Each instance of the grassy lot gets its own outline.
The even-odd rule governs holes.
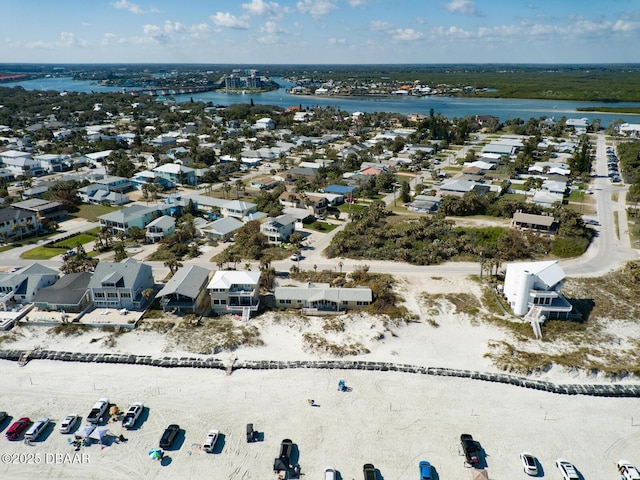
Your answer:
[[[305,228],[315,230],[320,232],[327,233],[333,230],[339,226],[335,224],[314,220],[309,223],[305,223],[304,226]]]
[[[118,207],[114,207],[103,205],[96,205],[84,204],[80,206],[80,210],[71,216],[78,218],[83,218],[89,221],[93,222],[97,222],[99,216],[121,209]]]
[[[64,250],[57,248],[39,246],[22,253],[20,257],[23,259],[34,260],[44,260],[49,259],[57,255],[64,254],[65,252]]]
[[[83,245],[96,240],[96,236],[83,233],[80,234],[75,236],[56,243],[52,246],[59,247],[63,247],[69,249],[75,248],[79,244]]]
[[[64,254],[66,250],[75,248],[79,244],[85,245],[86,244],[95,241],[96,236],[85,233],[80,234],[55,243],[51,246],[39,246],[24,252],[20,257],[24,259],[41,260],[49,259],[57,255]],[[88,252],[90,256],[94,252]]]
[[[341,212],[346,213],[358,213],[367,208],[368,208],[368,204],[359,203],[353,204],[345,203],[343,204],[342,204],[337,207]]]

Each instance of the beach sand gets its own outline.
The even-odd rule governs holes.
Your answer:
[[[288,437],[295,443],[294,456],[306,480],[319,479],[327,466],[339,471],[343,480],[361,479],[363,463],[373,463],[379,472],[379,480],[417,479],[419,460],[431,461],[441,479],[471,479],[460,452],[459,434],[471,433],[483,446],[491,480],[525,479],[518,455],[524,449],[539,457],[547,478],[560,478],[554,463],[558,456],[573,461],[585,480],[616,478],[615,462],[622,457],[639,464],[640,418],[637,399],[605,398],[557,395],[482,381],[405,373],[299,369],[269,371],[235,370],[230,376],[219,370],[74,363],[32,360],[24,367],[0,360],[1,395],[0,408],[15,418],[49,416],[55,425],[34,445],[0,439],[0,477],[11,479],[152,479],[201,478],[257,480],[275,478],[272,468],[281,440]],[[419,316],[415,323],[392,323],[359,312],[346,318],[343,332],[323,331],[322,320],[299,318],[289,314],[268,314],[250,321],[259,327],[263,345],[206,355],[189,352],[157,331],[135,331],[114,337],[100,329],[69,337],[47,335],[47,328],[17,328],[14,341],[3,343],[2,348],[24,349],[37,345],[50,350],[132,353],[157,357],[206,356],[227,361],[232,355],[241,360],[289,360],[336,359],[326,353],[312,350],[303,338],[305,332],[323,333],[330,341],[359,343],[370,351],[345,358],[486,371],[499,371],[485,356],[488,342],[505,338],[507,334],[496,327],[452,312],[426,313],[419,300],[419,293],[480,292],[476,283],[452,276],[445,279],[404,278],[399,287],[408,307]],[[58,423],[70,412],[85,417],[95,401],[104,396],[122,409],[139,400],[149,407],[138,429],[125,432],[118,422],[107,424],[114,435],[124,434],[128,442],[84,447],[76,458],[66,435],[59,434]],[[174,422],[183,429],[173,450],[167,451],[163,462],[149,459],[148,450],[157,447],[164,428]],[[536,378],[565,383],[593,382],[595,378],[553,368]],[[222,435],[214,454],[204,453],[200,446],[211,428],[219,429]],[[244,432],[247,422],[263,433],[263,441],[247,445]],[[343,378],[352,391],[339,393],[336,384]],[[437,327],[424,321],[429,317],[438,323]],[[318,406],[308,405],[311,398]]]

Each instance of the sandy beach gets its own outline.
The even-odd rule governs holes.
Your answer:
[[[361,479],[363,463],[373,463],[378,470],[378,480],[418,479],[418,461],[427,460],[434,464],[439,479],[469,479],[472,471],[464,466],[459,443],[460,433],[471,433],[485,449],[489,478],[500,480],[525,479],[518,456],[523,449],[539,457],[546,478],[560,478],[554,463],[558,456],[573,461],[585,480],[616,478],[615,462],[622,457],[639,464],[640,416],[635,399],[559,395],[480,381],[405,373],[301,369],[258,371],[238,369],[228,376],[221,370],[77,363],[33,360],[23,367],[8,361],[0,361],[3,388],[0,407],[16,419],[25,415],[34,420],[47,415],[54,423],[34,445],[0,439],[1,478],[94,479],[172,479],[179,478],[264,479],[275,478],[272,468],[281,440],[289,437],[296,446],[292,460],[300,465],[303,479],[321,479],[324,467],[336,468],[343,480]],[[360,345],[368,351],[344,359],[386,362],[499,372],[487,357],[488,343],[506,338],[508,333],[444,306],[438,312],[426,311],[419,293],[479,292],[479,285],[461,276],[444,278],[401,279],[398,288],[408,308],[418,316],[414,322],[396,323],[359,312],[344,318],[342,331],[327,330],[323,320],[282,313],[265,314],[250,321],[260,332],[261,344],[210,354],[192,353],[174,336],[142,328],[120,335],[97,329],[76,336],[49,335],[45,327],[17,327],[2,349],[27,349],[37,345],[52,351],[129,353],[140,355],[250,360],[312,360],[337,358],[309,346],[304,334],[316,333],[336,343]],[[148,407],[137,429],[126,432],[119,423],[107,423],[110,433],[127,437],[126,443],[94,444],[75,452],[57,426],[70,412],[85,417],[95,401],[104,396],[122,409],[139,400]],[[148,458],[149,449],[157,447],[162,431],[173,422],[182,427],[176,443],[161,462]],[[554,368],[535,377],[561,383],[608,382],[601,378]],[[213,455],[201,451],[207,430],[218,428],[222,435]],[[245,442],[245,425],[251,422],[264,438],[253,445]],[[339,392],[336,385],[343,378],[351,391]],[[311,398],[318,406],[308,405]]]

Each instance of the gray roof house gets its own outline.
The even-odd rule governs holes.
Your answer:
[[[145,237],[146,241],[150,243],[155,243],[166,237],[175,233],[175,228],[176,222],[175,218],[167,215],[163,215],[153,220],[147,225]]]
[[[197,228],[201,233],[216,240],[223,241],[229,240],[239,228],[245,224],[239,220],[231,217],[219,219]]]
[[[160,291],[157,296],[164,311],[175,311],[178,313],[189,313],[204,314],[210,310],[210,303],[206,287],[209,280],[209,270],[200,266],[192,265],[181,267]]]
[[[69,313],[80,313],[90,304],[91,300],[88,287],[92,274],[88,272],[80,272],[67,274],[63,276],[54,284],[46,287],[37,292],[33,299],[33,303],[41,310],[54,311],[63,311]]]
[[[41,289],[54,284],[59,279],[59,272],[55,270],[38,263],[35,263],[24,267],[12,273],[0,273],[0,304],[7,308],[8,304],[15,303],[19,304],[32,302],[35,295]]]
[[[365,307],[371,304],[372,300],[372,293],[371,289],[367,287],[345,288],[338,288],[332,287],[328,284],[318,284],[308,283],[301,287],[276,287],[274,293],[276,304],[279,307],[290,308],[301,308],[306,313],[338,312],[345,311],[349,309]]]
[[[171,210],[172,206],[168,204],[158,204],[150,206],[145,206],[136,204],[119,210],[102,215],[98,217],[101,226],[106,226],[115,232],[122,231],[128,234],[128,229],[133,226],[144,229],[155,217],[165,215]]]
[[[96,267],[88,286],[92,300],[96,308],[107,308],[140,310],[146,305],[147,301],[142,295],[143,290],[154,287],[154,280],[151,267],[132,258],[128,258],[119,263],[109,262],[100,262]]]
[[[288,242],[291,235],[295,230],[295,224],[297,219],[293,216],[288,214],[284,214],[274,218],[267,218],[260,226],[260,230],[268,239],[268,243],[278,245],[285,242]]]

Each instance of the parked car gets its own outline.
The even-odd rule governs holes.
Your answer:
[[[538,469],[535,457],[531,453],[525,452],[520,453],[520,458],[522,462],[524,471],[526,474],[534,476],[538,474]]]
[[[470,434],[462,434],[460,438],[462,447],[466,458],[466,462],[471,465],[479,463],[479,453],[480,449],[477,443]]]
[[[299,253],[295,253],[291,255],[290,260],[293,261],[298,261],[302,259],[303,258]]]
[[[37,439],[47,427],[50,422],[49,418],[44,417],[34,422],[32,426],[26,431],[24,436],[26,440],[31,440],[33,441]]]
[[[283,439],[281,443],[279,458],[284,460],[285,459],[287,460],[287,464],[290,459],[292,453],[293,447],[293,442],[289,439]]]
[[[432,480],[432,469],[430,463],[427,461],[420,461],[419,464],[420,480]]]
[[[159,443],[159,447],[162,449],[167,449],[171,447],[180,429],[179,425],[175,424],[171,424],[164,431]]]
[[[336,473],[335,469],[329,467],[324,469],[324,480],[336,480]]]
[[[253,425],[252,423],[248,423],[246,427],[246,439],[247,443],[252,443],[257,441],[258,439],[258,432],[254,430]]]
[[[8,440],[16,440],[24,430],[28,427],[31,422],[28,417],[23,417],[18,420],[12,424],[10,426],[6,431],[5,435]]]
[[[122,426],[127,429],[130,429],[134,427],[141,414],[144,409],[144,406],[142,402],[137,402],[132,404],[125,413],[122,420]]]
[[[95,424],[99,423],[101,418],[106,414],[109,406],[109,402],[108,398],[101,398],[95,403],[87,417],[86,421],[89,423]]]
[[[363,468],[364,480],[376,480],[376,474],[374,465],[368,463],[363,465]]]
[[[211,429],[208,433],[203,445],[203,450],[206,452],[211,453],[214,451],[215,445],[218,439],[219,435],[219,430],[215,429]]]
[[[625,460],[619,460],[617,463],[617,467],[620,474],[624,480],[640,480],[640,473],[629,461]]]
[[[65,434],[70,433],[73,429],[76,423],[79,419],[80,418],[76,415],[72,414],[68,415],[61,421],[59,429],[61,433]]]
[[[580,479],[575,468],[569,461],[559,457],[556,461],[556,465],[562,474],[564,480],[580,480]]]
[[[6,412],[2,411],[0,411],[0,424],[2,424],[8,416],[8,414]]]

